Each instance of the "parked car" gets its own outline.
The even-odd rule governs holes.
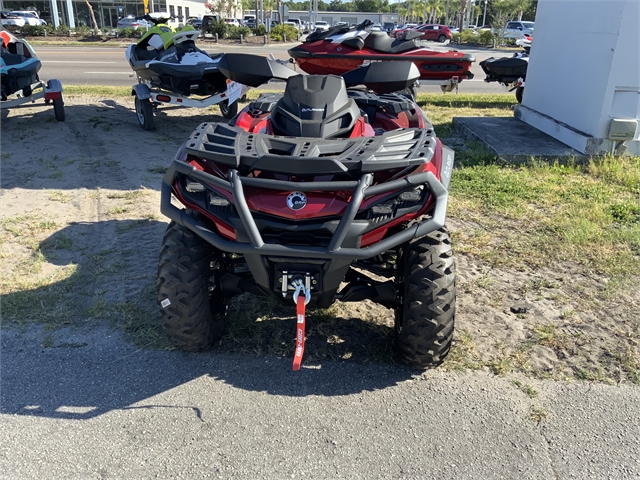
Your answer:
[[[397,28],[397,24],[393,22],[384,22],[382,26],[383,30],[388,32],[389,33]]]
[[[383,29],[381,24],[379,23],[374,23],[370,28],[370,30],[375,31],[382,31]]]
[[[287,24],[292,24],[300,31],[304,30],[303,29],[303,26],[301,21],[297,18],[290,18],[284,23]]]
[[[532,35],[534,30],[535,22],[523,21],[513,21],[507,23],[504,30],[503,35],[504,38],[511,38],[520,39],[524,35]]]
[[[40,25],[45,24],[47,22],[41,21],[37,13],[33,11],[11,11],[9,14],[22,17],[25,21],[25,25]]]
[[[421,25],[414,29],[423,33],[419,39],[424,40],[436,41],[443,44],[446,40],[450,40],[452,35],[451,31],[448,27],[444,25],[434,24],[430,24],[426,25]]]
[[[458,27],[454,25],[453,25],[448,26],[448,27],[452,34],[459,33],[459,31],[460,31]]]
[[[419,26],[417,25],[419,24],[412,23],[408,23],[395,29],[390,32],[391,37],[395,37],[399,34],[405,31],[405,30],[414,29]]]
[[[202,19],[196,17],[192,17],[187,20],[187,25],[189,25],[193,27],[198,30],[202,30]]]
[[[0,18],[0,22],[2,26],[9,27],[23,27],[26,22],[24,18],[18,15],[15,15],[8,12],[1,12]]]
[[[239,27],[242,25],[241,21],[238,19],[232,18],[228,18],[224,20],[227,25],[231,25]]]
[[[315,27],[316,31],[319,30],[325,31],[329,29],[330,26],[329,26],[328,22],[324,21],[316,21],[315,23]]]
[[[137,19],[132,15],[127,16],[119,20],[117,24],[117,28],[151,28],[153,25],[145,20],[141,19]]]

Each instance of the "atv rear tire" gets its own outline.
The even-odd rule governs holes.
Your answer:
[[[233,118],[238,112],[238,101],[235,101],[233,104],[229,105],[227,101],[219,103],[220,111],[223,117],[229,119]]]
[[[171,222],[167,228],[159,258],[157,286],[163,327],[170,341],[176,348],[186,351],[200,351],[208,349],[219,339],[224,330],[227,305],[225,297],[216,285],[211,283],[212,274],[211,265],[216,260],[213,247],[200,237],[186,228]]]
[[[455,265],[448,232],[443,228],[405,245],[400,254],[399,271],[397,277],[402,303],[396,310],[395,330],[396,334],[395,343],[396,351],[400,361],[408,365],[419,368],[436,366],[443,362],[451,347],[454,328],[456,292],[455,283]]]
[[[135,95],[135,108],[137,117],[140,124],[143,129],[147,131],[153,130],[154,126],[153,105],[150,100],[147,99],[141,100],[138,95]]]

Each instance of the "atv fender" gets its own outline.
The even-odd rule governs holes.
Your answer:
[[[132,87],[132,91],[131,95],[133,96],[137,96],[140,100],[145,100],[151,98],[151,92],[148,86],[143,84],[137,84]]]

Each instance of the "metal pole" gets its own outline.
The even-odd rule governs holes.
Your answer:
[[[482,26],[486,25],[486,12],[488,0],[484,0],[484,6],[483,21]]]

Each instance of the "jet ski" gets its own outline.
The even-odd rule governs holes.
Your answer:
[[[304,43],[289,50],[289,54],[304,72],[311,74],[326,74],[341,75],[358,67],[372,62],[389,61],[412,61],[418,68],[420,75],[420,83],[429,84],[440,84],[446,92],[465,79],[471,79],[473,75],[470,70],[471,65],[475,60],[474,56],[453,50],[443,51],[427,48],[419,39],[421,32],[407,30],[397,38],[390,37],[386,32],[370,31],[371,21],[366,21],[354,27],[337,26],[323,32],[317,31],[307,37]]]
[[[19,39],[3,28],[0,27],[0,37],[2,41],[1,52],[1,97],[2,101],[6,101],[7,97],[15,93],[21,92],[23,97],[29,97],[32,92],[32,86],[38,82],[38,73],[41,67],[41,62],[38,60],[34,51],[28,42]]]
[[[485,82],[497,82],[507,87],[511,91],[515,91],[517,102],[522,103],[529,57],[530,47],[526,47],[523,52],[517,53],[510,57],[505,57],[497,58],[491,57],[481,62],[480,65],[486,75]]]
[[[141,18],[151,22],[155,25],[145,33],[137,44],[128,47],[125,55],[131,67],[142,83],[147,83],[152,87],[158,88],[184,96],[194,95],[211,95],[223,91],[227,88],[226,78],[218,70],[217,65],[222,54],[212,57],[204,51],[197,48],[195,42],[200,32],[189,26],[184,27],[181,31],[177,32],[165,23],[172,17],[161,13],[152,13]]]
[[[49,79],[46,83],[37,77],[41,67],[41,63],[37,58],[35,52],[28,42],[14,36],[0,25],[0,36],[1,58],[0,68],[1,90],[0,109],[11,109],[23,107],[31,107],[38,99],[44,99],[45,104],[53,106],[55,120],[64,122],[65,118],[64,102],[62,94],[63,90],[61,82],[56,79]]]

